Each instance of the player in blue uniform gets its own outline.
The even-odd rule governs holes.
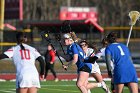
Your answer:
[[[109,77],[113,77],[114,83],[116,85],[115,87],[116,93],[122,93],[124,85],[125,84],[127,84],[131,92],[132,93],[138,93],[138,85],[137,74],[131,58],[131,57],[128,47],[127,47],[123,44],[119,43],[118,44],[116,39],[117,37],[117,33],[113,32],[111,32],[107,37],[108,42],[109,44],[106,48],[105,53],[107,66],[108,72]],[[114,65],[113,76],[112,76],[111,69],[111,61],[112,61]]]
[[[90,72],[91,74],[92,67],[92,63],[84,63],[84,53],[80,46],[77,44],[73,42],[78,40],[73,39],[72,37],[73,33],[66,33],[68,34],[64,34],[64,37],[65,45],[67,45],[67,54],[69,54],[70,55],[72,59],[71,62],[70,61],[67,65],[63,65],[63,68],[67,68],[71,65],[77,64],[75,65],[77,65],[77,69],[78,75],[76,85],[77,83],[77,86],[82,93],[88,93],[88,91],[86,90],[96,87],[102,87],[102,83],[88,83],[88,79]]]

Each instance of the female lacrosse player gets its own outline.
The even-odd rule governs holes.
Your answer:
[[[103,38],[101,42],[102,44],[102,48],[100,49],[99,50],[95,55],[93,59],[95,60],[100,59],[106,60],[105,59],[105,50],[108,44],[108,42],[106,38],[107,37]],[[115,93],[115,86],[112,79],[113,79],[112,77],[111,82],[111,89],[112,93]],[[113,62],[111,62],[111,66],[112,70],[114,69],[113,66]],[[93,60],[92,59],[92,61],[93,61]]]
[[[111,67],[110,63],[113,62],[114,66],[113,73],[113,80],[116,87],[115,86],[116,93],[122,93],[124,85],[125,84],[127,84],[131,92],[132,93],[138,93],[138,83],[136,71],[132,61],[128,47],[127,48],[124,44],[118,43],[117,42],[117,33],[113,32],[111,32],[107,37],[108,42],[109,44],[106,48],[105,52],[107,67],[108,71],[108,75],[112,78]]]
[[[47,77],[49,69],[51,71],[55,79],[54,79],[57,83],[58,79],[56,73],[54,69],[55,58],[56,54],[55,56],[55,51],[53,49],[51,44],[48,44],[47,46],[47,50],[44,56],[45,58],[46,66],[45,79]]]
[[[43,79],[44,77],[44,61],[40,54],[38,53],[36,49],[24,43],[27,41],[27,37],[21,32],[16,33],[17,45],[12,47],[13,48],[8,49],[7,51],[0,55],[0,59],[7,58],[12,58],[15,66],[16,68],[16,93],[37,93],[37,89],[40,88],[40,84],[38,72],[35,66],[35,60],[38,60],[40,63],[40,69],[41,67],[40,74],[40,78]]]
[[[98,82],[102,84],[104,86],[100,86],[108,93],[110,93],[110,92],[108,87],[103,80],[99,66],[95,61],[92,65],[92,69],[91,74],[96,80]],[[80,43],[81,48],[83,49],[84,53],[85,54],[84,59],[86,58],[95,56],[95,53],[94,55],[95,51],[93,49],[88,47],[89,45],[87,41],[86,40],[82,40]],[[91,90],[87,90],[89,91]],[[89,93],[90,93],[91,92],[89,92]]]
[[[91,73],[92,68],[92,64],[90,63],[86,63],[82,62],[84,61],[84,53],[80,46],[73,41],[77,41],[75,38],[74,40],[72,36],[75,36],[74,32],[72,32],[70,33],[64,34],[64,37],[65,45],[67,45],[67,53],[73,58],[71,62],[70,61],[67,65],[63,65],[64,68],[68,68],[71,64],[72,65],[76,64],[77,66],[78,75],[76,85],[77,83],[77,86],[82,93],[88,93],[88,91],[87,90],[97,86],[100,87],[103,85],[100,83],[90,83],[86,82],[88,81],[89,74]]]

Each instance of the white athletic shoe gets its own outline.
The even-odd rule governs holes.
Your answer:
[[[106,92],[107,93],[111,93],[110,89],[109,88],[103,80],[102,82],[101,85],[102,83],[102,87]]]
[[[91,93],[90,89],[88,89],[88,93]]]
[[[57,78],[56,77],[54,81],[57,82],[60,80]]]

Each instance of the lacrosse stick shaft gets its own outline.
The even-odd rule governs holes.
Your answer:
[[[61,59],[57,51],[56,51],[56,55],[58,58],[61,64],[64,65],[64,64]],[[57,50],[55,48],[51,42],[49,40],[49,42],[52,46],[53,50]],[[65,70],[67,70],[66,67]]]
[[[128,47],[128,46],[130,39],[131,34],[133,26],[132,24],[129,31],[129,33],[128,38],[126,46]]]
[[[48,40],[45,36],[46,41],[48,41],[51,45],[54,51],[55,50],[56,50],[52,43],[50,40],[49,35],[48,36],[49,39]],[[61,59],[57,51],[56,51],[56,55],[58,58],[61,64],[64,65],[64,64]],[[67,70],[66,67],[65,70]]]
[[[59,41],[59,43],[64,54],[65,55],[66,54],[62,45],[61,41]]]

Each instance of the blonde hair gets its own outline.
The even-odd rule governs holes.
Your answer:
[[[77,37],[75,33],[76,32],[72,32],[64,34],[64,38],[72,40],[75,42],[77,42],[81,39]]]

